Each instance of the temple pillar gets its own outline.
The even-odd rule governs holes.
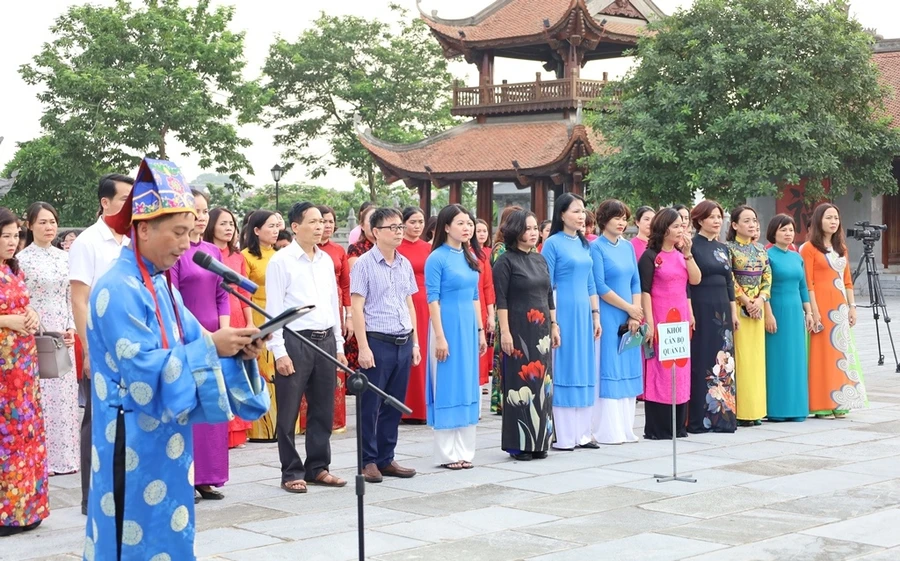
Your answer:
[[[548,180],[543,178],[536,178],[531,187],[531,210],[535,215],[539,223],[547,218],[548,183]]]
[[[572,182],[570,188],[570,192],[578,195],[584,197],[583,177],[583,173],[575,171],[572,175]]]
[[[489,224],[493,223],[493,180],[487,179],[483,179],[477,181],[476,204],[477,209],[476,212],[477,217],[485,221]]]
[[[449,190],[449,204],[462,204],[462,181],[454,181],[450,183]]]
[[[420,180],[417,187],[419,198],[419,206],[424,212],[426,219],[431,216],[431,202],[432,194],[431,189],[432,185],[430,180]]]

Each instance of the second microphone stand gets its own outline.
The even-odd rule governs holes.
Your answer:
[[[365,561],[364,512],[365,479],[363,473],[362,437],[360,424],[361,420],[361,398],[363,393],[368,390],[372,391],[390,405],[401,412],[408,414],[412,412],[407,406],[395,398],[387,394],[377,386],[371,385],[366,375],[359,371],[355,371],[342,363],[299,333],[285,326],[285,331],[329,361],[337,368],[348,374],[347,387],[355,396],[357,459],[357,474],[355,480],[355,487],[357,499],[358,521],[358,538],[359,560]],[[268,319],[273,319],[266,311],[241,294],[225,281],[221,285],[225,291],[234,296]]]

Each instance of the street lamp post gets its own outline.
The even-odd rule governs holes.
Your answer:
[[[272,177],[275,183],[275,211],[279,213],[279,183],[284,173],[284,169],[280,165],[276,164],[271,170]]]

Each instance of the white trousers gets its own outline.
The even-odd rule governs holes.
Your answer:
[[[476,447],[476,424],[461,428],[453,429],[434,430],[434,460],[437,465],[443,465],[462,461],[471,462],[474,458]]]
[[[592,433],[594,440],[602,444],[619,444],[627,442],[637,442],[638,438],[633,431],[635,416],[636,399],[633,397],[617,399],[599,398],[593,407],[592,424]]]
[[[553,419],[556,441],[553,445],[554,448],[563,449],[571,449],[578,445],[582,445],[590,443],[592,439],[592,425],[593,407],[559,407],[553,406]]]

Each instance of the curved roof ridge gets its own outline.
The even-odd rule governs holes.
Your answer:
[[[464,18],[442,18],[437,16],[438,9],[432,9],[430,16],[424,12],[421,7],[422,0],[416,0],[418,10],[423,18],[441,24],[451,26],[469,26],[476,25],[481,22],[494,13],[507,5],[518,0],[496,0],[492,3],[484,8],[474,15]]]
[[[475,126],[478,126],[477,120],[473,119],[450,128],[427,138],[411,143],[397,143],[381,139],[373,134],[370,127],[362,124],[360,119],[355,117],[354,122],[357,132],[357,134],[372,144],[381,148],[397,152],[402,152],[414,150],[426,147],[448,138],[458,135]]]

